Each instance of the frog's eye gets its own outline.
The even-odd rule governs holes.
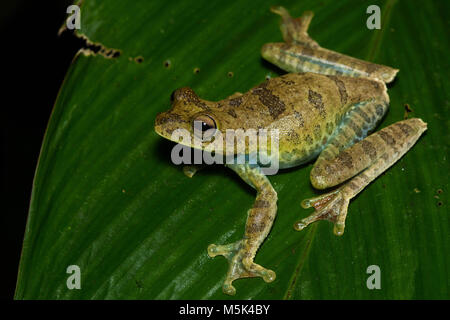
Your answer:
[[[199,115],[195,117],[193,122],[194,130],[194,134],[198,137],[205,141],[206,140],[210,140],[212,136],[216,133],[217,127],[217,125],[215,121],[211,116],[205,114],[203,115]]]

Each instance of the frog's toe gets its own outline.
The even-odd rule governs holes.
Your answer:
[[[328,220],[334,223],[334,234],[339,236],[343,235],[345,227],[345,221],[349,204],[349,200],[340,189],[336,190],[314,198],[306,199],[301,204],[303,208],[315,207],[315,212],[309,216],[303,219],[298,221],[294,224],[294,228],[299,231],[305,228],[312,223],[319,220]]]
[[[210,244],[208,247],[208,255],[212,258],[216,256],[221,255],[228,259],[230,259],[237,251],[240,248],[241,244],[241,240],[227,245],[222,245]]]
[[[234,286],[233,287],[231,283],[232,281],[227,282],[229,283],[224,283],[222,288],[224,293],[230,295],[234,295],[236,294],[236,290]]]
[[[252,277],[260,277],[267,283],[274,281],[276,277],[276,273],[273,271],[269,269],[267,269],[253,262],[253,259],[248,258],[244,258],[242,261],[242,265],[243,264],[245,269],[250,273]]]
[[[226,278],[223,285],[223,293],[230,295],[234,295],[236,291],[235,287],[232,285],[233,281],[241,278],[256,277],[261,277],[266,282],[271,282],[275,280],[276,276],[275,272],[265,268],[253,262],[253,259],[249,258],[242,240],[237,242],[225,245],[218,245],[212,244],[208,246],[208,256],[213,257],[221,255],[227,258],[229,262],[229,266]]]

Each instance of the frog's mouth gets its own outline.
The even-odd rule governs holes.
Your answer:
[[[217,154],[223,156],[235,156],[235,147],[234,144],[227,154],[226,142],[222,139],[222,143],[219,142],[218,145],[214,145],[215,138],[210,141],[203,141],[194,136],[193,132],[181,130],[180,132],[185,132],[185,135],[178,135],[178,131],[174,134],[173,134],[175,130],[168,129],[155,126],[155,132],[162,137],[179,145],[193,149],[201,150],[207,153]],[[222,135],[221,137],[223,139],[225,139]]]

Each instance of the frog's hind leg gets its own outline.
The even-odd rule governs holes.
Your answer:
[[[243,239],[233,243],[225,245],[219,245],[211,244],[208,248],[208,254],[211,258],[218,255],[222,255],[229,260],[229,268],[223,286],[224,293],[234,295],[236,291],[232,284],[233,281],[241,278],[252,277],[261,277],[266,282],[270,282],[274,280],[276,276],[275,272],[265,268],[253,262],[255,256],[257,251],[271,229],[277,210],[277,195],[266,176],[264,175],[259,167],[253,167],[247,164],[241,165],[227,165],[233,170],[246,182],[257,190],[257,195],[252,209],[248,210],[248,214],[245,231]]]
[[[335,223],[334,230],[335,235],[342,235],[344,231],[348,205],[350,200],[360,192],[372,181],[396,162],[411,148],[426,129],[426,124],[421,119],[415,118],[395,123],[371,135],[347,149],[340,151],[336,157],[328,160],[323,159],[314,165],[314,173],[312,173],[312,180],[319,181],[319,188],[331,187],[339,184],[351,177],[354,177],[332,192],[313,198],[304,200],[301,205],[305,208],[314,207],[315,211],[312,215],[293,224],[296,230],[301,230],[314,221],[326,219]]]
[[[340,125],[336,130],[336,134],[330,138],[325,149],[320,154],[311,172],[310,177],[312,185],[317,189],[324,189],[338,184],[330,181],[336,174],[332,172],[329,173],[330,177],[325,178],[321,171],[323,167],[327,167],[328,163],[339,156],[345,150],[367,136],[368,132],[375,128],[377,124],[388,110],[388,98],[384,97],[358,103],[351,107],[342,120]],[[312,199],[308,199],[302,202],[302,207],[306,208],[313,207],[317,209],[316,213],[296,223],[294,226],[297,230],[301,230],[309,224],[317,220],[329,220],[333,221],[337,216],[341,221],[345,221],[349,200],[342,197],[342,195],[337,190]],[[349,176],[342,175],[342,172],[338,172],[343,180],[347,179],[356,174],[358,172],[351,172]],[[336,228],[334,233],[340,233]],[[336,224],[340,227],[340,222]]]
[[[314,169],[319,166],[321,162],[335,158],[342,151],[359,141],[365,138],[369,132],[373,130],[386,113],[389,107],[389,99],[387,95],[383,97],[357,103],[350,107],[340,122],[339,126],[333,131],[337,132],[329,138],[325,148],[320,154],[311,173],[311,177],[312,179],[315,175]],[[320,186],[318,181],[312,180],[314,187],[320,189],[324,189]]]
[[[307,11],[299,18],[292,18],[287,10],[282,7],[273,7],[271,10],[282,17],[281,29],[285,43],[267,43],[262,47],[261,52],[263,58],[284,70],[290,72],[312,72],[327,75],[340,75],[356,77],[365,77],[380,80],[387,83],[391,82],[395,77],[399,70],[386,66],[376,64],[345,55],[322,47],[308,35],[307,30],[313,16],[312,11]]]

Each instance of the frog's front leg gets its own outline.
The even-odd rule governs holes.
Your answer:
[[[200,164],[196,165],[197,164],[193,164],[191,165],[185,165],[183,168],[183,172],[187,177],[192,178],[198,171],[202,170],[205,166],[204,164]]]
[[[219,245],[211,244],[208,248],[208,253],[211,258],[221,254],[229,260],[229,268],[223,286],[224,293],[234,295],[236,291],[232,284],[234,280],[247,277],[262,277],[265,282],[270,282],[274,280],[276,276],[275,272],[265,268],[253,262],[256,253],[261,244],[267,236],[270,230],[276,215],[277,207],[277,194],[270,183],[266,176],[262,173],[260,168],[245,164],[240,165],[227,165],[233,170],[245,181],[257,190],[257,195],[253,207],[249,210],[243,239],[231,244],[223,245]]]
[[[395,123],[369,136],[363,140],[344,150],[339,152],[336,157],[329,159],[319,157],[311,172],[311,182],[316,188],[323,189],[337,185],[352,177],[354,177],[332,192],[313,198],[304,200],[301,205],[305,208],[314,207],[315,211],[312,215],[295,223],[293,227],[297,230],[301,230],[311,223],[318,220],[328,220],[335,223],[334,231],[335,235],[343,235],[349,201],[365,188],[368,184],[396,162],[410,149],[426,129],[426,124],[420,119],[415,118]]]

